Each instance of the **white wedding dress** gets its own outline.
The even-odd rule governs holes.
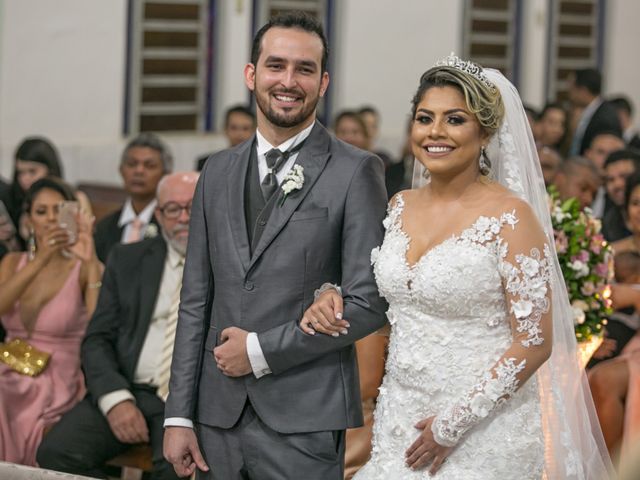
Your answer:
[[[538,248],[523,241],[517,230],[528,226],[519,224],[518,210],[505,211],[498,217],[480,217],[466,230],[429,249],[413,267],[407,263],[406,254],[411,240],[403,230],[401,221],[404,199],[400,193],[392,202],[385,222],[386,234],[382,246],[372,252],[372,261],[380,293],[389,301],[390,340],[386,371],[376,405],[372,457],[356,476],[357,480],[430,478],[455,480],[524,479],[542,479],[545,449],[539,389],[535,374],[520,385],[516,376],[543,342],[540,319],[549,309],[549,247],[545,244]],[[430,477],[425,468],[414,472],[405,465],[405,452],[421,432],[413,426],[418,422],[436,415],[434,434],[438,443],[457,446],[434,477]]]

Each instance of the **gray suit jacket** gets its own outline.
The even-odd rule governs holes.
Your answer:
[[[170,387],[165,417],[185,417],[211,426],[230,428],[236,423],[248,398],[260,418],[274,430],[285,433],[338,430],[362,425],[362,416],[354,342],[385,325],[386,304],[378,294],[370,261],[371,249],[381,244],[386,203],[382,162],[377,157],[338,140],[317,122],[295,162],[303,166],[305,181],[302,189],[291,193],[281,206],[274,207],[263,234],[251,256],[244,210],[244,186],[253,140],[213,155],[201,174],[193,201],[190,229]],[[216,367],[212,351],[219,342],[220,332],[231,325],[256,332],[266,359],[273,373],[257,380],[253,374],[238,378],[225,377]],[[350,321],[349,334],[335,338],[323,335],[308,336],[297,326],[303,313],[313,301],[313,292],[325,281],[342,285],[345,302],[344,317]]]

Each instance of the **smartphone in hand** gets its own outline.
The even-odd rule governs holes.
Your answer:
[[[79,203],[76,201],[64,201],[59,203],[58,214],[58,223],[59,227],[65,229],[69,235],[69,243],[70,245],[74,244],[77,240],[78,231],[77,218],[79,211]]]

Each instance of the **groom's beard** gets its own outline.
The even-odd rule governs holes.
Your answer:
[[[255,92],[256,102],[260,110],[271,123],[276,126],[282,128],[291,128],[303,124],[309,117],[313,115],[315,111],[320,98],[318,90],[314,98],[307,97],[304,93],[297,89],[285,90],[278,90],[277,93],[285,95],[289,93],[302,98],[303,104],[297,112],[284,113],[278,112],[271,106],[271,91],[263,93],[256,88]],[[304,103],[308,98],[309,103]]]

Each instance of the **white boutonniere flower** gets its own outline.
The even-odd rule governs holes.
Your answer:
[[[144,238],[155,238],[158,234],[158,230],[157,226],[153,223],[149,223],[146,228],[144,234]]]
[[[280,201],[279,206],[281,207],[284,203],[287,197],[291,192],[302,189],[304,182],[304,169],[301,165],[295,164],[292,169],[288,172],[284,178],[282,183],[281,188],[284,193]]]

